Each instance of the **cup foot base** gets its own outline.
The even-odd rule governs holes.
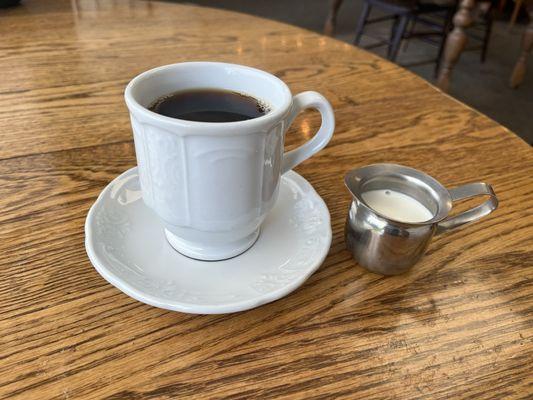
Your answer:
[[[165,235],[168,242],[175,250],[184,255],[191,258],[206,261],[219,261],[231,258],[240,255],[252,247],[259,237],[260,230],[259,228],[251,234],[239,240],[233,242],[215,245],[188,241],[178,237],[165,228]]]

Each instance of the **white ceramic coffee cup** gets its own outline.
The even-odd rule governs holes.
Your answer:
[[[211,62],[188,62],[159,67],[138,75],[126,87],[125,100],[130,112],[143,200],[164,221],[166,238],[176,250],[187,256],[204,260],[219,260],[236,256],[252,246],[259,234],[261,224],[277,199],[280,176],[326,146],[334,131],[334,115],[331,106],[323,96],[315,92],[303,92],[293,97],[286,84],[276,77],[260,70],[240,65]],[[244,121],[219,123],[187,121],[163,116],[148,110],[149,105],[158,98],[173,92],[199,88],[212,88],[230,90],[249,95],[267,104],[271,110],[261,117]],[[297,149],[284,153],[284,135],[298,113],[307,108],[317,109],[322,117],[322,124],[315,136]]]

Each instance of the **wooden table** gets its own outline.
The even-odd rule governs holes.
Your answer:
[[[533,154],[530,147],[502,126],[440,92],[411,73],[353,46],[301,29],[236,13],[166,3],[27,0],[18,8],[0,11],[0,273],[0,398],[41,399],[94,398],[130,399],[191,397],[272,398],[524,398],[532,394],[533,320]],[[89,208],[108,181],[135,164],[132,136],[122,95],[125,84],[135,75],[156,65],[199,59],[230,61],[266,69],[287,81],[295,93],[313,88],[331,100],[339,124],[330,146],[297,169],[324,198],[332,214],[333,242],[328,259],[303,287],[287,297],[254,310],[231,315],[197,316],[165,311],[134,301],[109,284],[92,268],[84,249],[84,221]],[[343,225],[350,198],[343,185],[343,175],[351,168],[382,161],[409,165],[426,171],[450,186],[481,180],[492,183],[500,199],[500,209],[477,224],[435,238],[426,257],[410,274],[389,278],[368,273],[353,262],[343,243]],[[287,137],[287,148],[303,142],[320,121],[314,113],[303,114]]]

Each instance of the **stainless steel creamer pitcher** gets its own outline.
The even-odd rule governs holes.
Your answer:
[[[394,164],[374,164],[348,172],[345,177],[345,183],[353,197],[346,222],[345,235],[346,244],[357,262],[370,271],[386,275],[396,275],[407,271],[421,258],[435,233],[439,233],[477,220],[489,214],[498,207],[498,201],[492,187],[485,183],[472,183],[448,190],[431,176],[412,168]],[[455,201],[480,195],[491,196],[485,202],[478,206],[452,217],[448,216]]]

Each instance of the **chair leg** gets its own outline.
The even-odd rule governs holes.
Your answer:
[[[406,40],[402,50],[405,52],[408,48],[409,42],[411,37],[415,30],[417,19],[417,18],[416,14],[411,23],[411,25],[408,33],[407,40]]]
[[[328,16],[325,23],[324,30],[324,34],[328,36],[334,36],[336,28],[337,15],[339,9],[342,4],[343,0],[330,0],[330,8]]]
[[[387,50],[387,58],[390,59],[392,52],[392,45],[394,41],[394,37],[395,37],[398,26],[399,20],[400,17],[398,15],[394,15],[394,20],[392,25],[391,28],[388,45]]]
[[[356,33],[354,41],[354,45],[358,45],[360,42],[364,29],[367,20],[371,10],[369,3],[365,1],[363,5],[363,9],[358,21],[356,29]]]
[[[519,13],[522,6],[523,0],[516,0],[514,8],[512,14],[510,22],[510,27],[511,29],[514,25],[517,19]]]
[[[517,88],[522,82],[525,76],[526,70],[526,64],[528,56],[532,53],[533,47],[533,3],[530,2],[527,7],[529,18],[529,23],[523,35],[521,44],[522,50],[521,54],[518,59],[511,76],[510,82],[511,88]]]
[[[483,44],[481,54],[481,63],[485,62],[488,49],[489,42],[491,33],[493,20],[492,15],[492,9],[489,9],[486,17],[485,24],[485,32],[483,40]]]
[[[440,42],[434,74],[435,78],[437,78],[439,72],[446,41],[452,25],[452,20],[456,9],[451,9],[446,13],[445,22],[443,26],[441,42]]]
[[[410,18],[407,14],[400,16],[398,24],[395,30],[393,40],[391,45],[388,59],[394,62],[396,60],[402,39],[405,33],[406,28]]]

